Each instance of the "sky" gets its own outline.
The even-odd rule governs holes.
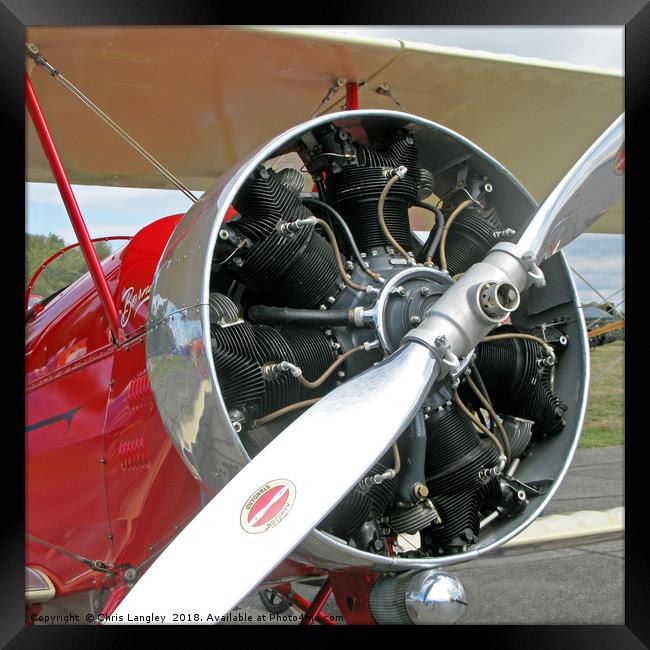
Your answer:
[[[317,31],[330,31],[346,34],[390,38],[506,54],[531,57],[622,71],[624,63],[624,33],[622,27],[493,27],[357,27],[333,26],[319,27]],[[158,190],[85,186],[72,186],[92,237],[134,234],[143,226],[158,218],[188,210],[190,201],[178,190]],[[583,235],[564,249],[569,263],[606,297],[624,286],[624,262],[623,237],[618,235]],[[27,204],[26,231],[35,234],[56,233],[68,243],[76,241],[68,218],[55,185],[47,183],[27,183]],[[575,280],[582,302],[599,301],[598,295],[576,276]],[[614,296],[614,303],[624,299],[624,291]]]

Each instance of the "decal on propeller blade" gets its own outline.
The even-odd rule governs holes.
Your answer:
[[[259,488],[247,499],[240,516],[241,527],[247,532],[255,534],[265,532],[278,524],[286,517],[294,503],[296,492],[295,486],[291,481],[284,479],[277,479],[266,483]]]
[[[623,143],[615,159],[615,163],[614,170],[616,175],[623,175],[625,171],[625,148]]]

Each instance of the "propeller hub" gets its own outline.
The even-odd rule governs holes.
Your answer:
[[[431,268],[418,266],[405,269],[392,276],[383,287],[372,312],[372,319],[379,339],[386,354],[394,352],[399,346],[404,335],[424,320],[432,306],[454,283],[449,274]]]

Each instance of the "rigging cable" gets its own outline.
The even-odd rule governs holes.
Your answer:
[[[107,115],[46,60],[34,43],[26,44],[27,55],[31,57],[37,65],[42,66],[49,74],[60,82],[84,104],[95,113],[142,156],[161,174],[189,198],[193,202],[197,202],[198,198],[178,179]]]

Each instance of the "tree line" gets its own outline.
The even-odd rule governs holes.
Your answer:
[[[87,271],[87,266],[79,247],[76,247],[57,258],[41,273],[31,293],[46,297],[72,283]],[[25,289],[39,267],[51,256],[66,246],[62,238],[52,233],[46,235],[26,233]],[[112,252],[109,243],[103,241],[94,243],[94,247],[100,260],[108,256]]]

